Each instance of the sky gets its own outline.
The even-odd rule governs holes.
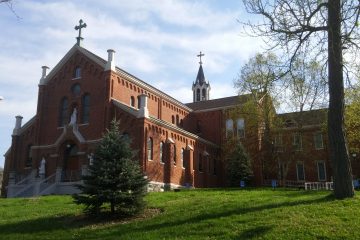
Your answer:
[[[105,1],[91,0],[81,1],[57,0],[14,0],[12,12],[6,4],[0,4],[0,94],[4,99],[0,101],[0,168],[4,165],[4,155],[11,144],[11,136],[15,123],[15,115],[22,115],[24,124],[35,115],[37,104],[38,85],[41,75],[41,66],[45,65],[52,69],[76,42],[77,32],[74,28],[81,18],[88,26],[81,31],[84,38],[83,47],[107,60],[107,49],[114,49],[116,65],[184,103],[192,101],[192,84],[196,77],[199,65],[197,56],[201,50],[205,55],[202,59],[205,77],[211,84],[210,99],[232,96],[238,94],[232,83],[237,77],[241,66],[257,52],[262,52],[261,40],[244,35],[238,20],[245,21],[254,16],[248,16],[240,0],[130,0],[109,0]]]

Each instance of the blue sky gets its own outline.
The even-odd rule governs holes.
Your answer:
[[[5,97],[0,103],[0,166],[4,164],[4,154],[11,144],[11,134],[15,124],[15,115],[22,115],[24,125],[36,112],[38,85],[41,74],[41,66],[46,65],[52,69],[56,64],[76,42],[77,33],[74,28],[82,18],[88,26],[83,31],[84,47],[103,58],[107,58],[107,49],[115,49],[116,65],[181,101],[186,103],[192,101],[191,86],[196,77],[199,60],[196,56],[200,51],[204,52],[203,63],[205,76],[211,85],[210,99],[235,95],[236,91],[233,87],[233,82],[242,65],[257,52],[261,51],[261,40],[241,35],[241,27],[237,19],[244,20],[249,17],[245,12],[241,0],[208,0],[204,1],[190,0],[114,0],[100,1],[96,0],[76,1],[41,1],[29,0],[25,1],[15,0],[13,7],[20,19],[14,15],[5,4],[0,4],[0,27],[1,31],[0,44],[0,96]]]

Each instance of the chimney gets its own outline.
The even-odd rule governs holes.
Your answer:
[[[46,66],[42,66],[42,76],[40,80],[39,85],[45,85],[45,81],[47,74],[47,69],[48,69],[50,68]]]
[[[108,51],[107,49],[108,55],[108,62],[107,62],[104,70],[106,71],[110,70],[115,71],[115,62],[114,57],[115,51],[111,49],[109,49]]]
[[[149,116],[149,114],[147,104],[147,95],[145,94],[141,94],[140,97],[140,108],[138,114],[138,118],[148,118]]]
[[[13,135],[18,135],[20,128],[21,130],[22,119],[23,117],[19,115],[15,117],[16,119],[15,127],[13,131]]]

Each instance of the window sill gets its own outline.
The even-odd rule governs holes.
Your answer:
[[[82,78],[80,77],[76,77],[74,78],[70,79],[72,80],[80,80]]]

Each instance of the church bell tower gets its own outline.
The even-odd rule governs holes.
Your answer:
[[[205,55],[200,51],[200,53],[201,54],[197,55],[200,59],[199,65],[200,64],[198,72],[195,83],[194,82],[192,86],[193,94],[193,102],[196,102],[209,100],[209,93],[211,89],[210,84],[208,81],[207,83],[204,74],[204,70],[203,72],[201,57]]]

